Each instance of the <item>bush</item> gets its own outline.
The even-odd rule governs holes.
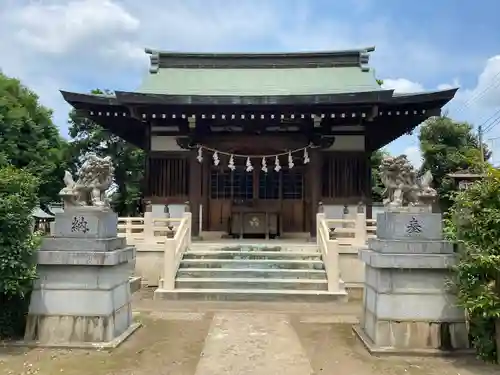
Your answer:
[[[465,308],[469,318],[471,341],[479,356],[486,361],[495,361],[497,357],[497,349],[495,339],[495,321],[500,318],[500,187],[500,172],[492,169],[488,172],[488,177],[474,184],[466,190],[457,193],[453,199],[454,202],[449,214],[452,220],[448,220],[448,235],[455,238],[459,244],[459,259],[457,264],[454,268],[454,285],[457,290],[459,304]]]
[[[0,338],[10,338],[17,337],[23,334],[25,323],[25,318],[29,304],[29,297],[33,282],[36,278],[36,265],[35,252],[38,246],[38,239],[32,232],[33,219],[32,212],[38,203],[37,193],[38,185],[37,179],[27,172],[11,167],[0,168],[0,307]]]

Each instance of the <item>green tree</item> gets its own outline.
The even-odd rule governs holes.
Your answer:
[[[460,245],[458,264],[454,267],[454,283],[457,290],[458,301],[467,311],[470,322],[470,333],[472,337],[472,342],[479,356],[488,361],[493,361],[500,358],[494,332],[500,328],[500,193],[500,171],[490,168],[487,177],[475,183],[467,190],[458,192],[454,197],[450,218],[447,222],[447,232],[449,239],[457,240]],[[500,332],[496,332],[497,340],[500,340]]]
[[[32,287],[32,283],[36,278],[36,264],[34,258],[34,253],[38,246],[38,238],[32,234],[33,217],[32,219],[32,211],[38,203],[37,189],[38,181],[35,177],[26,171],[9,167],[0,168],[0,307],[0,338],[21,336],[24,329],[25,317],[29,303],[29,294]]]
[[[372,199],[373,202],[383,202],[383,193],[385,189],[384,185],[382,183],[380,176],[379,167],[383,158],[389,155],[388,151],[382,150],[377,150],[372,153],[370,160],[371,167]]]
[[[134,216],[138,214],[139,201],[141,197],[141,182],[143,177],[144,165],[144,154],[142,150],[134,146],[108,131],[94,122],[83,116],[79,115],[77,111],[72,110],[69,115],[69,133],[72,139],[69,145],[69,152],[74,167],[78,166],[81,161],[81,157],[90,152],[95,153],[100,156],[111,156],[115,169],[114,181],[116,185],[117,189],[112,198],[112,204],[115,211],[121,216]],[[93,90],[92,94],[111,94],[100,90]]]
[[[39,193],[40,203],[43,207],[51,202],[59,200],[58,193],[62,187],[62,179],[65,167],[64,152],[65,142],[60,135],[58,130],[51,120],[51,111],[41,105],[36,94],[21,84],[19,80],[7,77],[0,72],[0,166],[11,165],[17,168],[23,168],[38,178],[40,182]]]
[[[485,165],[482,160],[480,147],[478,138],[474,133],[472,126],[467,123],[456,122],[445,116],[431,118],[422,125],[419,136],[420,147],[423,158],[422,171],[430,170],[434,179],[434,186],[440,195],[441,205],[444,211],[451,205],[450,197],[450,193],[454,191],[454,183],[446,176],[450,173],[461,171],[467,171],[473,173],[480,173],[484,171]],[[483,145],[484,153],[484,160],[488,159],[490,155],[485,144]]]

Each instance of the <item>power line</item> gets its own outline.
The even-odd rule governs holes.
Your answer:
[[[499,86],[500,86],[500,72],[499,70],[491,79],[491,80],[490,84],[483,89],[483,90],[478,93],[475,94],[465,101],[462,106],[457,109],[454,114],[456,115],[464,110],[468,107],[475,101],[476,101],[486,94],[488,91]]]
[[[500,110],[499,108],[496,112],[480,125],[486,125],[484,132],[485,134],[493,130],[500,121]],[[486,123],[491,122],[488,124]]]

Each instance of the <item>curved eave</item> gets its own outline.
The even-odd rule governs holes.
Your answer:
[[[144,148],[144,124],[140,121],[130,115],[130,109],[123,104],[117,101],[116,97],[87,94],[83,94],[61,91],[64,98],[70,105],[77,110],[81,110],[86,112],[84,116],[95,122],[104,128],[120,137],[130,143],[140,148]]]
[[[114,106],[119,106],[124,105],[118,101],[116,96],[104,95],[86,94],[70,92],[60,90],[61,93],[66,102],[72,105],[78,103],[83,103],[95,105]]]
[[[122,103],[141,105],[145,105],[149,104],[154,105],[270,105],[274,106],[285,105],[304,105],[327,104],[346,104],[375,103],[381,103],[390,100],[393,96],[393,90],[378,90],[373,91],[346,93],[337,93],[317,95],[284,95],[262,96],[222,96],[194,95],[179,95],[157,94],[130,92],[123,92],[119,91],[115,93],[118,101]]]
[[[453,88],[451,89],[444,90],[425,92],[416,93],[400,94],[395,94],[391,99],[388,104],[403,105],[408,104],[431,103],[429,102],[441,103],[445,102],[443,105],[449,102],[455,95],[459,88]]]
[[[448,103],[454,96],[458,89],[454,88],[452,89],[423,93],[395,95],[393,99],[385,105],[380,107],[379,116],[371,123],[367,127],[367,134],[368,150],[374,150],[383,147],[403,135],[412,132],[419,125],[432,116],[437,116],[441,114],[442,107]],[[410,112],[409,107],[418,109],[413,111],[414,115],[407,116]]]
[[[114,96],[108,96],[74,93],[65,91],[61,91],[65,100],[72,105],[79,103],[91,105],[106,106],[151,105],[269,105],[275,106],[284,105],[319,105],[338,104],[342,105],[351,104],[374,104],[395,106],[400,105],[414,105],[428,103],[434,103],[438,106],[442,106],[453,98],[458,88],[438,91],[407,94],[394,94],[392,90],[383,90],[348,93],[337,93],[317,95],[287,95],[265,96],[219,96],[197,95],[179,95],[157,94],[117,91]]]

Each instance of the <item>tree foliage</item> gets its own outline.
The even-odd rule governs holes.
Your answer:
[[[422,171],[430,170],[434,179],[434,185],[440,196],[442,208],[445,210],[451,205],[450,194],[454,189],[454,182],[446,177],[450,173],[461,171],[467,171],[473,173],[481,173],[484,169],[486,164],[482,160],[478,137],[474,133],[471,124],[455,122],[451,119],[444,116],[431,118],[422,125],[419,136],[420,147],[423,159]],[[483,145],[485,160],[489,159],[490,154],[485,144]]]
[[[42,206],[59,199],[58,193],[62,187],[62,179],[65,167],[64,152],[65,141],[61,137],[57,128],[51,120],[51,111],[40,104],[37,95],[15,79],[6,76],[0,73],[0,166],[12,165],[17,168],[22,168],[38,178],[40,182],[39,193],[40,202]]]
[[[121,216],[136,216],[138,213],[139,203],[141,196],[141,192],[140,185],[143,177],[144,163],[144,154],[142,150],[128,143],[119,137],[109,132],[94,122],[80,115],[73,109],[69,115],[69,132],[72,139],[69,145],[69,152],[74,167],[79,165],[82,157],[87,153],[92,152],[100,156],[111,156],[115,169],[114,181],[117,187],[117,191],[112,196],[112,204],[115,211]],[[110,94],[101,90],[93,90],[92,94]]]
[[[37,179],[25,170],[21,170],[10,167],[0,168],[0,307],[0,338],[17,336],[22,333],[25,321],[24,317],[29,304],[29,293],[36,276],[36,266],[34,254],[38,246],[37,238],[32,234],[33,217],[32,219],[32,211],[38,203],[37,189],[39,185]]]
[[[460,305],[466,309],[470,318],[473,343],[480,357],[486,360],[495,360],[497,349],[495,342],[495,320],[500,319],[500,186],[500,172],[491,168],[486,178],[475,183],[469,189],[457,193],[453,200],[453,205],[450,210],[452,220],[448,222],[448,236],[458,241],[460,247],[458,263],[455,268],[455,284]]]
[[[377,150],[372,153],[370,160],[371,167],[372,199],[373,202],[383,202],[383,193],[385,188],[380,177],[379,167],[383,158],[389,155],[388,151],[382,150]]]

